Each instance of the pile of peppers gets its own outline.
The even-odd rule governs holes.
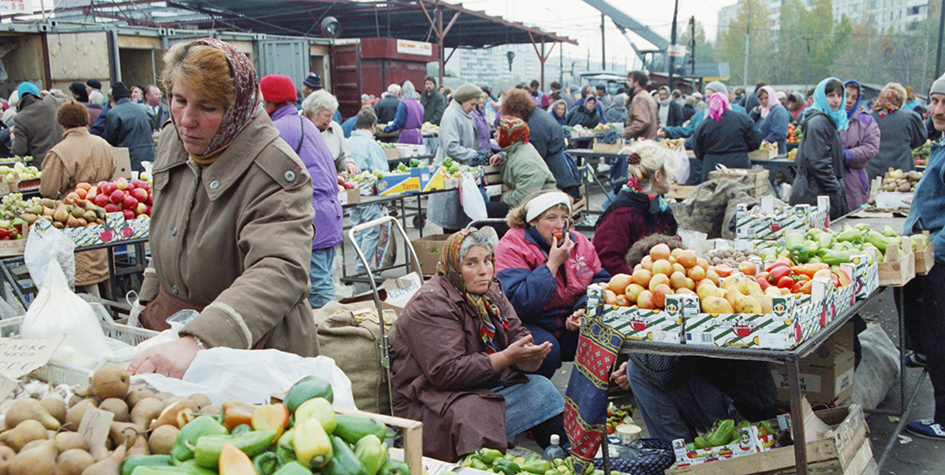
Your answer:
[[[462,466],[503,475],[576,475],[573,468],[571,457],[563,459],[555,459],[551,461],[541,459],[538,453],[530,454],[527,458],[504,455],[499,450],[483,448],[478,451],[469,455],[462,461]],[[591,475],[594,471],[594,466],[589,464],[583,475]]]
[[[890,246],[901,244],[901,237],[891,226],[885,226],[882,232],[871,230],[867,224],[861,223],[854,226],[844,225],[838,233],[816,229],[809,230],[804,234],[790,234],[785,237],[783,246],[773,246],[760,251],[759,256],[766,262],[774,261],[781,257],[789,258],[794,264],[825,263],[832,267],[850,261],[852,255],[861,254],[867,249],[874,249],[878,261],[883,262]],[[928,242],[924,235],[912,235],[913,250],[926,248]]]
[[[765,437],[774,432],[771,427],[769,421],[761,421],[753,424],[746,420],[736,424],[733,419],[725,419],[727,420],[716,421],[711,430],[703,436],[696,437],[693,443],[687,444],[687,449],[691,450],[700,449],[704,449],[723,446],[738,442],[738,431],[747,428],[752,425],[757,427],[759,437]]]

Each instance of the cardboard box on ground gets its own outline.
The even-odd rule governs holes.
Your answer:
[[[854,387],[854,356],[853,346],[854,334],[853,323],[849,322],[843,326],[813,353],[799,360],[799,375],[802,392],[811,403],[828,403],[833,401],[842,402],[852,395]],[[787,378],[782,365],[772,365],[772,372],[778,391],[778,401],[790,401]]]
[[[436,273],[436,267],[439,260],[442,247],[451,235],[447,234],[434,234],[411,241],[420,263],[421,269],[424,275],[430,275]]]
[[[116,168],[113,180],[122,177],[131,180],[132,178],[129,149],[125,147],[111,147],[114,163],[115,161]]]

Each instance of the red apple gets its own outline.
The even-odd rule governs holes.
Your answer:
[[[137,188],[142,188],[146,190],[150,190],[150,186],[147,182],[140,180],[134,180],[130,183],[133,185]]]
[[[123,191],[117,189],[111,193],[109,197],[109,201],[113,203],[118,204],[122,203],[125,198],[125,195]]]
[[[144,203],[140,201],[135,209],[136,214],[139,215],[146,214],[149,207]]]
[[[131,220],[135,219],[135,215],[133,211],[126,209],[121,211],[124,215],[124,219],[127,220]]]
[[[118,190],[124,190],[128,188],[129,183],[128,180],[123,177],[121,177],[114,181],[116,186]]]
[[[93,200],[93,203],[97,206],[101,207],[105,207],[108,202],[109,204],[109,200],[107,195],[105,194],[97,194]]]
[[[109,196],[114,192],[117,188],[115,184],[110,182],[105,182],[98,187],[100,193]]]
[[[126,195],[122,203],[122,208],[128,210],[132,210],[136,209],[139,203],[137,199],[130,195]]]
[[[151,205],[148,205],[147,208],[146,214],[149,216],[151,216],[152,212],[152,208],[153,209]],[[150,198],[149,201],[150,203]]]
[[[121,211],[117,204],[109,202],[104,207],[106,213],[110,213],[119,212]]]
[[[149,193],[145,190],[141,188],[136,188],[131,192],[131,196],[132,196],[140,202],[144,202],[148,199]]]
[[[100,181],[96,186],[97,189],[101,190],[105,184],[110,183],[106,181]]]
[[[149,193],[147,198],[146,202],[149,206],[153,205],[153,194]]]

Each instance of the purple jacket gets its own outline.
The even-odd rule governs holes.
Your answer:
[[[473,119],[477,134],[479,145],[479,150],[482,151],[491,149],[491,134],[490,127],[488,124],[481,111],[475,109],[469,114]]]
[[[405,124],[398,143],[416,144],[419,145],[423,144],[422,129],[424,109],[420,102],[415,99],[407,99],[402,101],[406,110]]]
[[[880,145],[880,131],[877,123],[870,115],[864,112],[859,112],[850,116],[848,129],[839,132],[842,145],[845,164],[844,171],[844,181],[848,206],[851,211],[858,209],[861,205],[867,202],[869,195],[870,185],[865,167],[874,156],[878,153]]]
[[[316,231],[312,246],[313,249],[322,249],[336,246],[342,242],[343,215],[341,206],[337,199],[338,189],[334,160],[320,132],[312,122],[299,115],[294,104],[286,104],[271,112],[271,118],[282,139],[294,150],[298,149],[298,155],[306,167],[312,179],[313,188],[312,205],[315,210],[314,224]],[[304,137],[299,133],[304,130]]]

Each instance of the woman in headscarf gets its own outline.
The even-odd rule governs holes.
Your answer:
[[[760,105],[750,112],[750,116],[760,130],[764,143],[778,143],[778,154],[786,154],[787,127],[791,120],[791,115],[781,104],[773,88],[767,85],[760,88],[757,94]]]
[[[510,207],[518,206],[527,195],[537,190],[553,189],[556,185],[555,179],[545,162],[535,148],[529,141],[530,130],[528,124],[518,117],[512,116],[502,116],[495,137],[501,149],[495,164],[500,167],[503,185],[509,189],[502,196],[501,201],[505,206],[504,213],[498,213],[500,217],[505,217]]]
[[[567,116],[568,110],[567,103],[562,98],[556,101],[549,107],[548,112],[555,120],[559,125],[566,126],[567,124]]]
[[[131,374],[156,372],[176,378],[182,377],[200,349],[219,347],[246,349],[273,348],[307,357],[319,354],[313,317],[309,301],[309,267],[313,237],[312,179],[290,145],[283,141],[259,100],[260,85],[252,62],[234,46],[216,39],[208,38],[174,44],[164,56],[163,86],[169,93],[172,124],[161,129],[153,171],[153,204],[151,238],[152,258],[138,297],[147,305],[139,320],[147,329],[160,330],[170,328],[166,319],[181,310],[190,309],[200,313],[180,329],[180,339],[147,349],[128,366]]]
[[[852,211],[868,201],[870,185],[865,168],[870,161],[875,157],[880,147],[880,132],[877,122],[867,113],[859,108],[862,89],[861,85],[855,80],[845,81],[845,108],[849,124],[847,128],[840,131],[840,137],[843,150],[844,166],[844,180],[848,209]]]
[[[417,98],[417,94],[412,83],[408,80],[403,83],[400,90],[400,96],[401,100],[396,109],[394,121],[383,129],[386,132],[393,132],[402,130],[398,143],[413,144],[419,145],[423,144],[422,129],[424,109]]]
[[[755,128],[751,119],[745,114],[732,109],[726,94],[717,91],[709,97],[707,118],[700,123],[692,138],[693,148],[696,158],[702,161],[702,181],[706,180],[709,172],[713,171],[719,163],[730,168],[752,168],[748,153],[758,148],[762,141],[761,133]]]
[[[613,99],[612,104],[604,111],[604,123],[613,123],[618,122],[622,124],[626,122],[628,113],[626,108],[627,96],[626,94],[617,94]]]
[[[476,130],[480,151],[488,151],[493,149],[491,141],[492,132],[489,125],[484,116],[484,107],[485,99],[487,96],[484,91],[480,96],[477,104],[470,114],[473,120]]]
[[[571,198],[559,190],[545,190],[526,199],[508,213],[507,223],[511,229],[503,236],[496,248],[496,263],[497,275],[517,314],[537,342],[552,342],[552,351],[535,373],[551,378],[562,361],[573,361],[577,346],[580,324],[586,308],[587,286],[592,283],[609,281],[610,276],[601,266],[594,247],[584,235],[570,229],[571,213]]]
[[[584,103],[573,107],[568,114],[567,119],[567,125],[573,127],[579,125],[592,129],[601,123],[601,118],[598,112],[597,101],[594,96],[589,96],[584,99]]]
[[[836,219],[848,212],[843,175],[844,161],[839,131],[846,130],[849,126],[845,105],[845,92],[843,84],[837,78],[827,78],[820,82],[814,92],[814,103],[809,107],[802,120],[801,127],[803,139],[798,146],[796,160],[798,170],[790,197],[790,205],[805,204],[817,205],[818,196],[827,195],[830,199],[830,219]]]
[[[423,447],[425,456],[447,461],[455,461],[484,447],[505,451],[508,440],[529,429],[540,447],[548,447],[551,434],[564,436],[563,421],[564,399],[546,377],[524,374],[538,368],[551,350],[551,342],[535,343],[494,277],[495,265],[492,245],[484,233],[464,230],[453,234],[443,246],[436,274],[417,291],[395,323],[396,338],[392,345],[393,414],[424,422]]]
[[[883,89],[873,104],[873,111],[869,114],[877,123],[881,135],[879,152],[866,166],[868,178],[871,182],[876,176],[882,176],[891,168],[910,171],[915,168],[911,150],[925,143],[927,139],[927,131],[921,117],[913,111],[901,109],[907,94],[904,88],[898,83],[888,83]]]

